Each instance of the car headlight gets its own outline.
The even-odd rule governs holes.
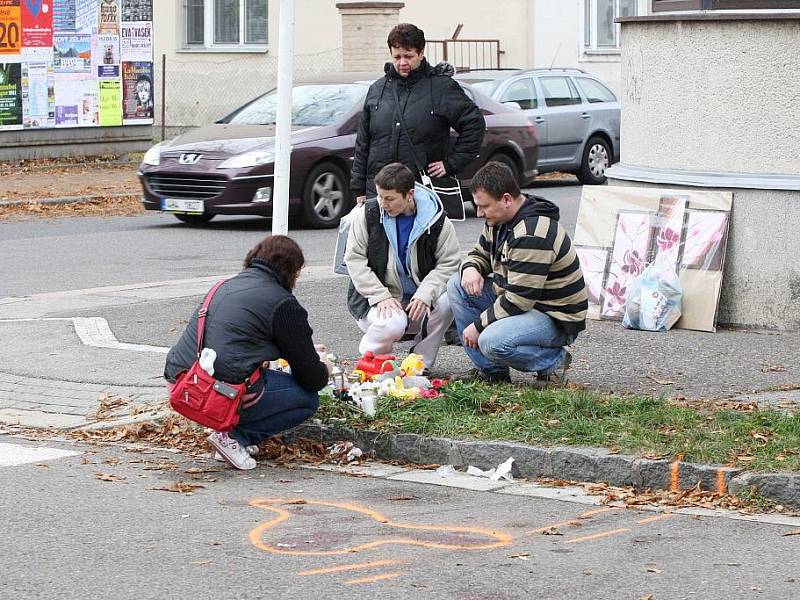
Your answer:
[[[217,167],[221,169],[240,168],[251,167],[274,162],[274,152],[264,151],[252,151],[227,159]]]
[[[161,144],[160,143],[151,147],[145,154],[141,163],[153,166],[158,166],[160,163],[160,148]]]

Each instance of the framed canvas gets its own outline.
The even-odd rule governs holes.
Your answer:
[[[729,217],[729,213],[721,211],[689,210],[687,218],[684,245],[681,262],[681,269],[697,269],[711,271],[722,271],[724,251],[726,245]]]
[[[631,281],[642,272],[646,264],[652,241],[654,213],[635,211],[619,211],[610,259],[602,292],[600,317],[606,319],[621,319],[624,311],[627,290]]]

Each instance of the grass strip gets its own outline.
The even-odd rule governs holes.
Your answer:
[[[800,471],[800,415],[791,416],[750,406],[743,410],[716,408],[712,405],[690,406],[662,398],[608,395],[578,389],[536,390],[526,386],[453,383],[443,389],[444,395],[437,399],[404,400],[382,399],[375,420],[367,420],[353,407],[332,398],[323,398],[319,415],[324,419],[344,417],[353,426],[397,433],[412,433],[436,437],[514,441],[543,446],[595,446],[649,458],[681,459],[689,462],[728,465],[755,471]]]

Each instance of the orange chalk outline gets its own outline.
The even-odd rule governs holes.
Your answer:
[[[297,572],[296,575],[301,576],[306,576],[344,572],[348,571],[372,568],[383,566],[399,564],[402,562],[398,560],[379,560],[369,562],[359,563],[323,568],[314,569]]]
[[[386,545],[408,545],[447,550],[487,550],[504,547],[513,543],[514,538],[508,534],[478,527],[444,526],[407,524],[395,522],[378,512],[355,504],[327,501],[306,500],[304,504],[342,509],[370,517],[379,524],[399,529],[475,534],[495,539],[495,542],[475,545],[447,544],[428,542],[407,538],[386,538],[340,550],[318,551],[304,551],[279,548],[263,542],[262,538],[265,532],[290,519],[293,515],[290,512],[272,505],[279,503],[298,503],[298,498],[264,498],[250,501],[248,505],[275,513],[275,518],[254,528],[249,535],[250,542],[260,549],[274,554],[296,556],[331,556],[348,554]]]
[[[343,582],[347,585],[353,585],[367,583],[371,583],[385,580],[394,579],[401,576],[401,573],[397,572],[393,572],[395,573],[390,573],[368,577],[353,579]]]
[[[663,520],[675,516],[675,513],[664,513],[660,515],[650,517],[637,521],[638,524],[647,524],[658,521]]]
[[[582,542],[611,536],[630,531],[630,528],[621,528],[613,530],[607,531],[571,539],[564,542],[565,544],[569,544]]]

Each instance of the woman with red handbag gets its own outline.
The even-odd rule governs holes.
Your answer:
[[[238,469],[252,469],[257,465],[252,457],[262,440],[299,424],[314,414],[319,406],[318,391],[326,385],[333,367],[326,357],[324,345],[314,345],[307,313],[292,293],[304,262],[302,250],[292,238],[278,235],[265,238],[246,255],[243,271],[220,286],[209,303],[202,332],[202,347],[214,350],[213,376],[221,383],[239,384],[253,380],[244,393],[238,424],[228,432],[216,431],[207,438],[222,459]],[[164,375],[170,387],[198,360],[198,306],[180,338],[167,355]],[[291,366],[291,374],[262,368],[263,363],[284,358]]]

